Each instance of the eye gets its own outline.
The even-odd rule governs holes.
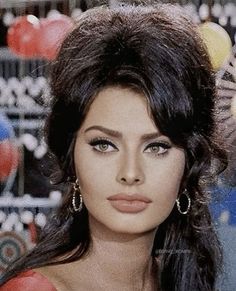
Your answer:
[[[145,150],[147,149],[151,149],[150,150],[149,152],[157,155],[162,155],[168,152],[168,149],[172,148],[171,147],[171,145],[169,143],[165,142],[154,142],[156,143],[152,143],[147,146]]]
[[[116,151],[114,149],[118,150],[117,149],[117,148],[112,142],[107,139],[103,138],[94,138],[96,139],[92,139],[89,143],[93,148],[95,150],[101,153],[104,153]]]

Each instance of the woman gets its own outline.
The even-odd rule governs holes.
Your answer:
[[[64,42],[57,58],[52,67],[51,78],[52,109],[47,124],[47,138],[50,149],[56,158],[60,169],[53,177],[68,186],[68,191],[60,208],[47,224],[36,247],[13,265],[3,277],[1,291],[12,290],[35,290],[145,290],[215,290],[216,279],[221,269],[222,259],[221,249],[208,208],[209,196],[206,190],[207,182],[212,182],[213,177],[226,167],[226,158],[224,150],[216,138],[214,116],[215,86],[214,76],[206,50],[197,32],[197,28],[178,6],[160,4],[154,7],[128,6],[111,10],[107,8],[98,8],[83,14],[78,25]]]

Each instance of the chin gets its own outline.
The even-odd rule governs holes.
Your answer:
[[[123,224],[124,223],[117,223],[116,221],[116,223],[108,225],[107,227],[112,231],[118,233],[120,233],[130,235],[140,235],[154,230],[157,228],[157,224],[147,225],[141,225],[138,223],[129,223],[127,222]]]
[[[151,219],[150,215],[146,216],[132,215],[122,214],[107,213],[104,215],[92,215],[91,212],[89,214],[90,226],[93,231],[106,234],[108,232],[112,232],[114,236],[116,232],[117,234],[136,235],[141,235],[155,230],[162,221],[163,216],[159,219]]]

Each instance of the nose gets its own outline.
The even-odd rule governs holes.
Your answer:
[[[138,155],[132,154],[127,154],[122,157],[121,157],[118,174],[117,175],[117,181],[120,183],[130,185],[134,185],[132,184],[138,185],[143,183],[144,181],[144,174],[142,170],[141,163],[141,162],[137,156]]]

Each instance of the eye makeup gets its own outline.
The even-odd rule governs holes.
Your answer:
[[[105,137],[94,137],[96,138],[92,138],[88,143],[93,149],[95,151],[98,153],[105,154],[116,151],[118,151],[118,149],[116,145],[107,138]],[[144,150],[145,151],[149,149],[154,148],[158,149],[158,151],[152,151],[148,152],[148,153],[159,156],[162,156],[168,153],[168,150],[172,147],[170,143],[166,141],[156,141],[158,142],[153,142],[147,145]],[[107,150],[109,147],[109,146],[113,148],[113,150],[111,150],[107,151]],[[102,148],[101,147],[101,146],[106,146]]]
[[[95,151],[102,154],[106,154],[112,151],[106,151],[100,150],[95,147],[103,145],[108,145],[112,147],[118,151],[118,149],[108,138],[104,137],[97,137],[92,139],[88,142],[89,144],[93,149]]]
[[[156,141],[158,142],[154,142],[148,145],[145,149],[157,148],[160,150],[157,152],[150,152],[153,153],[154,155],[158,155],[158,156],[167,154],[168,153],[168,149],[172,148],[171,147],[171,144],[166,141]],[[162,148],[162,150],[159,149]]]

